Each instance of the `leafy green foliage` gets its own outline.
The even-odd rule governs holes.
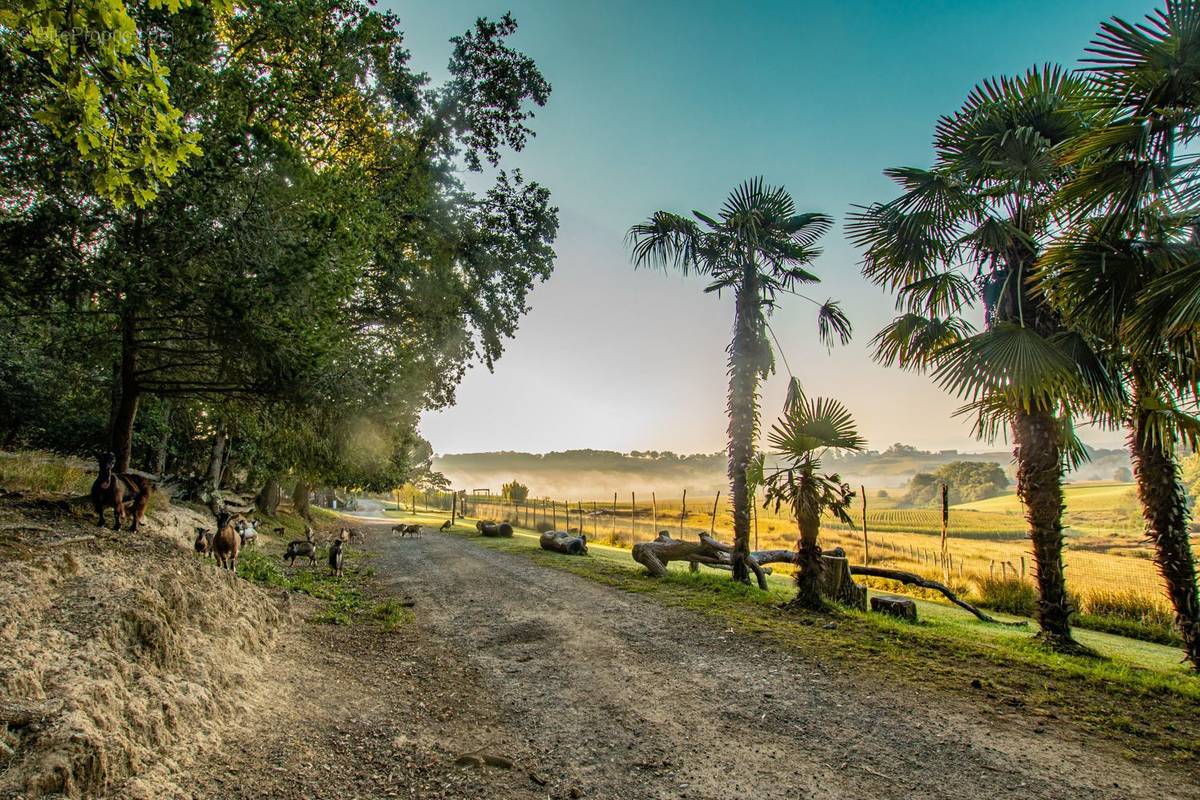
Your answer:
[[[6,32],[0,104],[1,245],[10,256],[0,282],[6,356],[0,367],[0,389],[28,409],[7,424],[6,439],[76,450],[103,446],[117,398],[133,399],[135,455],[166,452],[177,471],[194,473],[206,466],[206,440],[221,425],[231,430],[232,466],[254,478],[291,473],[305,480],[384,489],[428,471],[429,449],[415,432],[420,410],[452,403],[456,385],[474,360],[492,367],[527,308],[528,291],[551,273],[558,215],[545,188],[513,171],[497,170],[483,191],[469,191],[457,177],[458,163],[499,165],[504,149],[520,149],[530,137],[528,104],[544,105],[551,90],[532,61],[507,45],[516,21],[481,21],[455,41],[450,80],[438,89],[409,69],[397,18],[354,0],[256,0],[227,15],[221,3],[154,2],[138,6],[98,1],[72,4],[79,19],[53,18],[48,24],[78,28],[101,43],[113,25],[154,46],[153,63],[171,75],[169,113],[131,106],[111,110],[165,125],[183,120],[193,150],[167,186],[165,172],[133,204],[121,204],[60,164],[77,157],[34,114],[38,77],[32,57],[9,57],[21,44],[18,27]],[[55,4],[28,2],[21,13]]]
[[[183,113],[171,99],[167,68],[123,0],[77,0],[66,4],[49,0],[7,0],[0,4],[0,42],[6,79],[15,80],[21,87],[22,102],[8,113],[22,118],[22,124],[40,126],[51,136],[72,149],[75,163],[72,167],[99,197],[122,207],[130,203],[144,208],[190,159],[199,154],[199,134],[187,127]],[[176,13],[193,0],[148,0],[149,10]],[[223,15],[232,9],[228,0],[211,0],[204,5]]]
[[[513,502],[523,502],[529,497],[529,487],[515,480],[502,485],[502,496],[505,500]]]

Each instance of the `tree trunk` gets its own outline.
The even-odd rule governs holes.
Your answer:
[[[1063,539],[1061,517],[1063,512],[1062,471],[1059,422],[1050,409],[1035,409],[1031,410],[1017,409],[1013,416],[1012,425],[1015,447],[1014,454],[1017,465],[1017,490],[1024,507],[1032,545],[1039,596],[1036,615],[1041,629],[1040,637],[1056,649],[1079,649],[1071,636],[1070,617],[1073,610],[1066,590],[1062,556]]]
[[[215,496],[220,486],[220,482],[224,461],[225,447],[227,439],[227,429],[222,423],[218,428],[212,440],[210,455],[206,479],[206,487],[211,496]]]
[[[267,480],[255,499],[256,508],[262,513],[272,517],[276,516],[280,499],[281,491],[279,483],[276,477],[272,476]]]
[[[311,486],[303,481],[297,481],[292,494],[292,500],[295,512],[305,520],[310,519],[309,500],[311,490]]]
[[[171,434],[171,429],[170,425],[171,421],[172,405],[169,400],[164,403],[164,428],[155,452],[155,459],[153,467],[154,473],[161,478],[166,471],[167,457]]]
[[[824,606],[820,589],[821,572],[823,567],[822,555],[818,540],[820,517],[816,509],[795,509],[800,532],[796,558],[797,570],[795,578],[797,589],[796,604],[806,609],[819,610]]]
[[[729,347],[728,430],[728,476],[730,481],[734,539],[731,560],[733,580],[750,583],[747,559],[750,549],[751,514],[747,470],[754,455],[756,434],[758,429],[758,388],[760,369],[761,332],[754,325],[759,316],[759,288],[756,273],[750,265],[746,271],[737,294],[733,341]]]
[[[116,458],[115,471],[120,473],[129,471],[131,465],[133,432],[140,392],[136,378],[136,354],[135,323],[132,315],[127,313],[122,318],[122,340],[121,361],[119,369],[120,387],[111,432],[111,447]]]
[[[1134,414],[1129,441],[1138,493],[1146,523],[1146,534],[1155,546],[1155,560],[1166,586],[1167,593],[1174,609],[1188,659],[1195,670],[1200,670],[1200,600],[1198,596],[1195,564],[1188,535],[1189,514],[1186,494],[1171,447],[1158,442],[1147,431],[1150,413],[1141,408],[1144,391],[1144,382],[1135,374],[1134,381]]]

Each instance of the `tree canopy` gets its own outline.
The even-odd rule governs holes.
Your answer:
[[[456,386],[473,361],[492,367],[528,306],[528,291],[552,271],[558,218],[546,188],[503,166],[504,154],[528,143],[533,108],[545,104],[551,89],[531,59],[508,46],[515,19],[481,20],[451,42],[450,79],[438,88],[410,67],[397,17],[353,0],[256,0],[230,14],[221,3],[157,2],[137,6],[95,1],[74,5],[92,15],[68,20],[32,3],[4,5],[0,99],[0,241],[6,254],[0,292],[3,315],[0,386],[28,398],[27,408],[60,408],[52,421],[41,411],[8,424],[8,440],[91,448],[107,440],[144,463],[156,438],[138,436],[172,407],[166,433],[181,458],[199,459],[184,443],[223,427],[260,469],[346,485],[391,487],[428,462],[430,451],[415,432],[419,411],[452,403]],[[103,95],[110,118],[156,119],[185,131],[173,167],[146,163],[143,170],[81,158],[79,136],[39,109],[55,101],[45,75],[47,24],[97,32],[78,68],[98,82],[122,70],[120,55],[154,66],[144,81],[170,89],[162,98],[128,82]],[[87,388],[62,408],[60,362]],[[104,38],[100,17],[138,42],[140,56]],[[468,191],[457,173],[465,168],[485,172],[490,187]],[[170,130],[162,129],[155,147],[168,149]],[[86,435],[54,433],[64,426],[85,429]],[[134,137],[132,151],[152,146]]]

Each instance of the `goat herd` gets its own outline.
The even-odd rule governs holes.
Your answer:
[[[92,485],[91,498],[100,526],[105,525],[105,510],[111,507],[113,511],[113,530],[119,530],[128,515],[132,518],[131,531],[136,532],[143,520],[154,486],[144,475],[114,471],[116,460],[113,453],[104,453],[99,458],[99,475]],[[223,510],[217,511],[216,530],[195,526],[194,550],[202,556],[214,558],[220,568],[236,571],[238,556],[243,548],[257,544],[259,520]],[[328,563],[332,576],[341,577],[347,544],[364,539],[361,530],[343,527],[329,543]],[[312,526],[305,526],[305,539],[288,542],[283,558],[293,568],[297,559],[307,559],[310,567],[316,567],[318,547]],[[403,538],[421,536],[422,526],[414,524],[400,524],[392,527],[391,532]],[[278,527],[272,530],[277,535],[286,535],[286,528]],[[445,531],[452,526],[448,519],[438,530]]]
[[[259,520],[221,510],[217,516],[217,525],[215,531],[202,527],[195,527],[194,550],[202,556],[214,558],[219,567],[236,571],[237,559],[242,548],[257,544]],[[342,577],[346,545],[353,541],[362,541],[363,535],[360,530],[341,527],[329,544],[328,563],[332,575]],[[305,526],[305,540],[293,540],[288,542],[283,558],[294,568],[296,560],[306,558],[310,567],[316,567],[317,547],[312,526]],[[284,527],[273,528],[273,533],[281,536],[287,533]]]

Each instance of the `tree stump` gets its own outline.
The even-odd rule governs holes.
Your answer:
[[[586,535],[576,535],[568,532],[558,531],[548,531],[541,534],[539,542],[542,549],[569,555],[588,555]]]
[[[882,613],[911,622],[917,622],[917,608],[913,599],[891,595],[877,595],[870,598],[870,605],[873,612]]]
[[[867,591],[865,587],[855,582],[851,574],[848,559],[840,555],[822,555],[823,567],[820,578],[820,592],[825,598],[865,611],[867,604]]]

